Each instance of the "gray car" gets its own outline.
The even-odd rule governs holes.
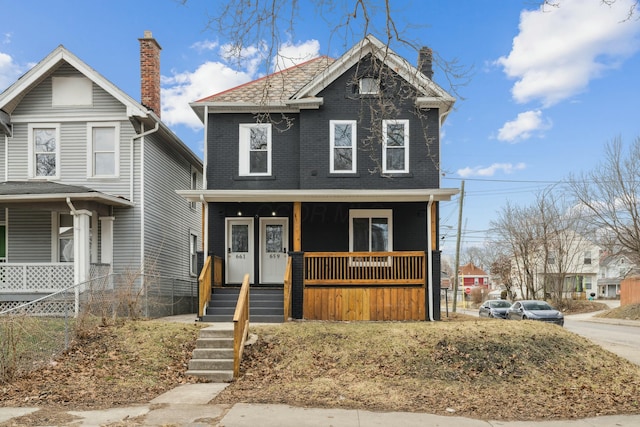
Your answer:
[[[545,301],[539,300],[525,300],[516,302],[507,310],[506,317],[507,319],[516,320],[537,320],[556,324],[560,326],[564,326],[564,317],[562,313],[554,308]]]
[[[507,311],[512,305],[509,301],[505,300],[487,300],[480,306],[479,311],[479,317],[499,318],[504,319]]]

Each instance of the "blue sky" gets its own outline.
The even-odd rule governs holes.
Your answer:
[[[640,11],[625,21],[631,7],[638,7],[633,0],[617,0],[611,8],[598,0],[555,0],[559,7],[541,7],[542,0],[392,0],[395,21],[405,37],[419,45],[429,45],[439,57],[472,69],[470,82],[459,88],[456,110],[449,115],[442,131],[442,187],[459,187],[464,179],[463,245],[478,245],[491,236],[489,225],[505,202],[530,204],[537,191],[574,173],[596,168],[605,144],[618,136],[628,143],[640,136]],[[224,47],[229,42],[207,27],[208,16],[215,16],[224,2],[211,0],[188,0],[185,5],[175,0],[26,0],[18,1],[0,0],[3,17],[0,29],[0,90],[4,90],[28,69],[61,44],[132,97],[139,100],[139,38],[149,29],[162,47],[161,70],[163,81],[163,120],[201,157],[203,152],[203,129],[188,103],[264,75],[259,56],[265,51],[255,46],[246,50],[246,60],[239,64],[224,59]],[[345,1],[338,1],[334,16],[327,10],[322,14],[309,2],[303,1],[293,32],[284,36],[278,48],[299,62],[321,54],[337,57],[363,36],[360,28],[350,32],[331,32]],[[458,199],[441,206],[443,250],[450,253],[455,245]],[[380,9],[373,9],[371,32],[380,37],[384,20]],[[404,45],[392,44],[396,52],[415,63],[416,53]],[[436,67],[434,81],[446,89],[450,88],[443,72]]]

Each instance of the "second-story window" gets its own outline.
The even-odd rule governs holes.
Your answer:
[[[591,251],[585,251],[584,254],[584,262],[582,262],[586,265],[590,265],[592,261],[591,255]]]
[[[383,120],[382,133],[382,137],[383,141],[382,146],[383,150],[382,157],[382,163],[383,173],[404,173],[409,172],[409,120]]]
[[[60,128],[58,124],[29,124],[29,176],[32,178],[45,178],[54,179],[59,178],[60,136]]]
[[[351,173],[356,172],[356,121],[331,120],[330,123],[330,172],[335,173]]]
[[[113,177],[117,176],[119,172],[118,163],[119,152],[118,148],[119,132],[119,123],[88,123],[87,128],[87,132],[89,152],[89,176],[94,177]]]
[[[373,77],[363,77],[359,79],[358,89],[360,94],[365,94],[374,95],[380,93],[380,87],[379,80]]]
[[[239,135],[239,176],[267,176],[271,175],[271,124],[240,124]]]

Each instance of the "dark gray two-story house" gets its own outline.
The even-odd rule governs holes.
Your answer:
[[[212,264],[218,286],[237,286],[248,273],[252,288],[263,287],[285,288],[285,317],[334,320],[438,320],[440,316],[440,258],[438,244],[438,203],[449,200],[458,190],[440,188],[440,129],[456,100],[432,81],[431,50],[422,48],[417,67],[409,63],[373,36],[368,36],[338,59],[320,57],[190,104],[205,125],[205,181],[203,190],[178,191],[187,200],[205,203],[205,253]]]

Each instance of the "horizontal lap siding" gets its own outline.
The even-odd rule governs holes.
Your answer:
[[[51,225],[51,214],[49,211],[31,210],[25,210],[10,208],[9,210],[7,223],[8,239],[7,246],[8,262],[18,263],[37,262],[52,262],[51,253],[51,238],[52,234]]]
[[[421,287],[356,287],[350,288],[318,287],[307,287],[304,291],[304,306],[303,318],[310,320],[323,320],[346,321],[354,320],[375,321],[416,321],[425,320],[425,289]]]
[[[201,245],[201,203],[196,203],[193,209],[189,202],[177,194],[176,190],[191,188],[191,164],[184,158],[157,140],[153,134],[145,137],[144,154],[145,185],[144,202],[145,228],[144,238],[145,258],[150,262],[144,263],[149,266],[153,265],[156,273],[172,278],[191,279],[189,269],[190,251],[189,238],[191,233],[198,235],[198,249]]]

